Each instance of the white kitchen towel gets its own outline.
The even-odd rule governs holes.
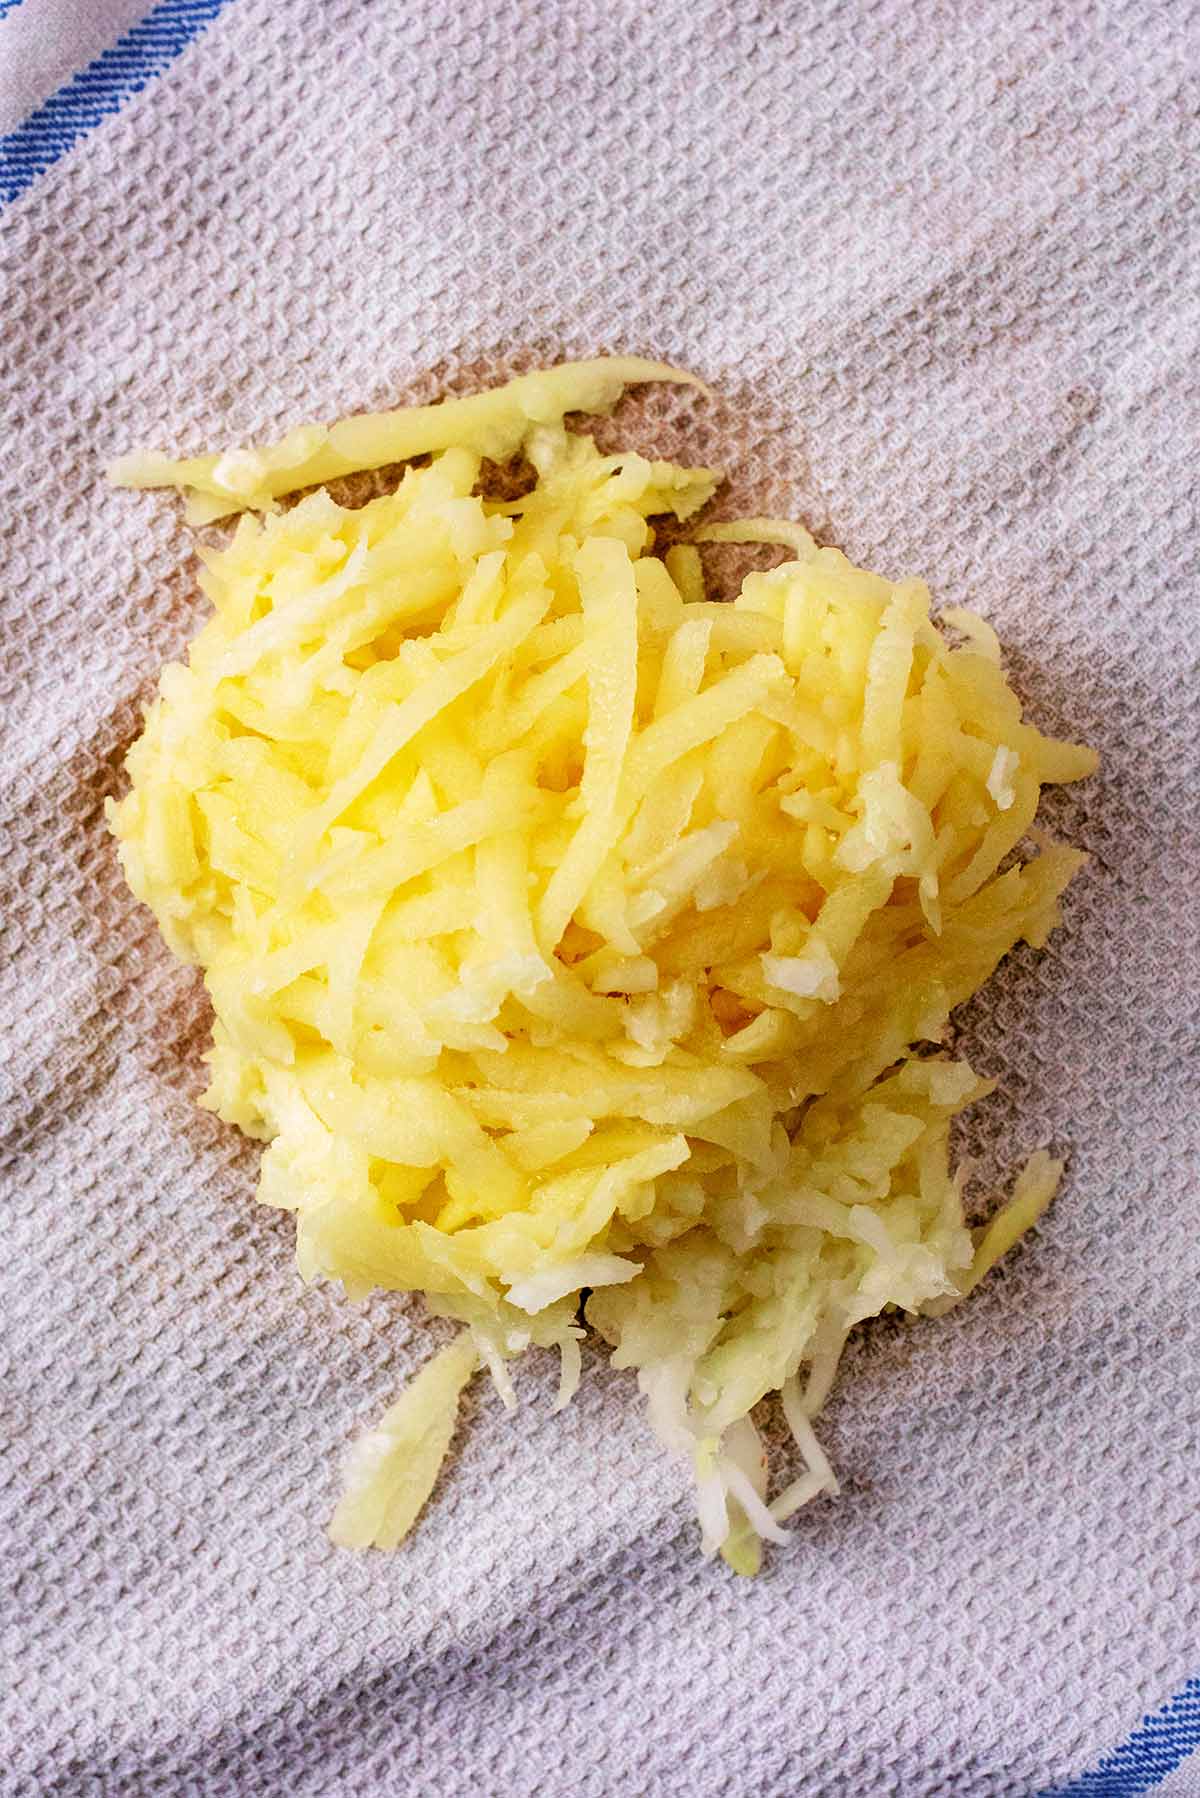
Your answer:
[[[578,1794],[580,1798],[957,1798],[1200,1793],[1200,1647],[1198,925],[1200,778],[1196,584],[1198,7],[1193,0],[577,0],[162,0],[153,8],[27,0],[0,16],[3,354],[8,460],[0,505],[4,751],[0,766],[4,1288],[0,1788],[7,1794]],[[209,1018],[200,992],[123,889],[101,815],[155,677],[202,617],[191,539],[173,498],[107,491],[104,460],[135,445],[195,450],[494,379],[516,366],[613,350],[673,359],[711,381],[717,400],[642,392],[622,409],[617,434],[727,465],[730,502],[797,511],[855,558],[983,610],[1004,639],[1012,678],[1041,726],[1100,745],[1102,774],[1048,807],[1054,826],[1093,855],[1046,954],[1017,953],[962,1019],[961,1042],[1000,1086],[964,1135],[991,1175],[1043,1142],[1069,1156],[1069,1180],[1038,1234],[945,1321],[880,1320],[855,1336],[823,1428],[844,1495],[808,1510],[753,1584],[700,1561],[683,1475],[655,1450],[629,1382],[593,1354],[576,1404],[554,1419],[549,1360],[523,1365],[515,1417],[478,1389],[455,1458],[414,1538],[394,1556],[339,1553],[324,1537],[348,1440],[394,1398],[430,1340],[418,1303],[299,1286],[285,1220],[252,1204],[256,1150],[194,1106]]]

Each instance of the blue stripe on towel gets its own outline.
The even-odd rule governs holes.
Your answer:
[[[1200,1676],[1190,1681],[1165,1707],[1146,1718],[1119,1748],[1099,1762],[1096,1767],[1063,1786],[1054,1789],[1053,1798],[1135,1798],[1164,1781],[1188,1756],[1200,1747]]]
[[[85,68],[73,76],[14,130],[0,138],[0,205],[9,204],[104,118],[114,113],[160,74],[220,12],[229,0],[160,0],[160,4]],[[0,10],[10,10],[1,0]]]

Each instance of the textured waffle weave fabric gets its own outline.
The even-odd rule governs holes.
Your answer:
[[[293,0],[163,1],[161,74],[106,117],[85,80],[50,146],[10,135],[0,322],[10,461],[1,499],[4,755],[0,767],[4,1281],[0,1789],[12,1793],[318,1794],[1018,1798],[1057,1787],[1118,1798],[1171,1771],[1188,1741],[1131,1770],[1118,1745],[1197,1673],[1195,1583],[1200,1561],[1198,938],[1200,727],[1196,655],[1197,11],[1194,1],[590,0]],[[792,511],[868,566],[929,576],[941,602],[976,605],[1000,630],[1013,679],[1039,725],[1101,746],[1102,775],[1053,799],[1050,823],[1093,854],[1046,954],[1018,953],[962,1019],[961,1043],[1002,1088],[980,1108],[964,1143],[996,1174],[1043,1142],[1069,1155],[1069,1181],[1036,1238],[944,1322],[878,1322],[854,1338],[823,1430],[845,1497],[810,1509],[753,1585],[699,1561],[684,1476],[653,1447],[629,1382],[591,1355],[577,1402],[552,1419],[550,1358],[522,1366],[514,1418],[481,1385],[470,1399],[459,1451],[414,1539],[392,1558],[338,1553],[323,1536],[347,1441],[391,1401],[430,1343],[418,1304],[300,1288],[286,1222],[251,1203],[256,1151],[196,1108],[207,1007],[122,886],[101,814],[159,668],[196,628],[193,545],[174,500],[106,491],[103,460],[142,443],[191,451],[492,379],[520,365],[606,350],[671,358],[710,380],[718,402],[644,394],[619,415],[626,439],[726,465],[729,503]],[[180,54],[171,30],[209,21]]]

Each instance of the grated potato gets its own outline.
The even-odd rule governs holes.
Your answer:
[[[931,1047],[1014,943],[1043,944],[1081,855],[1045,839],[1027,855],[1041,785],[1091,774],[1093,751],[1047,739],[1023,719],[986,623],[956,610],[957,648],[931,622],[927,587],[862,571],[785,520],[751,519],[700,528],[659,560],[651,517],[693,518],[717,487],[717,473],[599,451],[563,415],[612,403],[628,380],[689,378],[630,359],[565,366],[474,398],[297,432],[275,449],[192,459],[132,458],[118,478],[185,487],[200,519],[252,506],[201,576],[213,610],[182,666],[169,666],[128,763],[131,791],[110,813],[126,874],[178,955],[201,965],[216,1015],[205,1105],[264,1142],[259,1198],[295,1213],[300,1271],[361,1293],[423,1290],[433,1312],[466,1326],[358,1448],[332,1528],[339,1543],[393,1545],[417,1518],[450,1442],[460,1391],[482,1361],[511,1399],[507,1361],[532,1344],[561,1350],[563,1403],[579,1378],[579,1312],[638,1376],[658,1436],[693,1463],[703,1548],[747,1573],[799,1505],[837,1486],[811,1427],[853,1324],[887,1307],[940,1310],[967,1292],[1048,1203],[1061,1168],[1039,1154],[976,1244],[948,1158],[949,1121],[989,1084]],[[731,604],[709,599],[697,542],[782,543],[795,559],[747,579]],[[350,511],[320,490],[283,513],[273,503],[288,488],[423,453],[392,494]],[[779,1390],[806,1470],[771,1501],[753,1408]],[[522,451],[537,473],[529,494],[503,503],[480,496],[480,459]]]

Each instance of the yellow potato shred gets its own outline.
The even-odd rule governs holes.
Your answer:
[[[1023,716],[986,623],[957,610],[949,639],[932,619],[926,585],[865,572],[788,521],[754,518],[688,530],[720,480],[714,471],[599,451],[564,415],[611,405],[628,381],[687,378],[657,364],[621,359],[554,369],[469,399],[294,433],[282,447],[188,460],[129,458],[117,478],[188,488],[200,519],[248,506],[224,548],[201,551],[212,616],[161,683],[111,819],[131,889],[152,907],[174,952],[202,968],[215,1015],[205,1106],[265,1143],[258,1197],[295,1214],[300,1273],[366,1291],[422,1291],[434,1313],[465,1326],[355,1451],[332,1533],[345,1545],[394,1545],[418,1516],[450,1443],[460,1391],[481,1363],[511,1401],[510,1360],[531,1344],[561,1351],[560,1404],[578,1380],[585,1323],[637,1374],[658,1436],[693,1465],[703,1546],[747,1574],[799,1505],[836,1486],[812,1428],[849,1329],[887,1307],[940,1310],[969,1290],[1050,1200],[1061,1169],[1039,1154],[976,1245],[947,1152],[951,1119],[990,1084],[937,1050],[951,1016],[1017,943],[1043,944],[1081,855],[1033,832],[1041,786],[1091,774],[1093,751],[1043,737]],[[732,601],[709,598],[700,543],[783,545],[791,560],[747,577]],[[321,489],[281,511],[290,487],[416,456],[394,492],[349,509]],[[754,1407],[780,1391],[802,1468],[772,1499]],[[482,458],[523,456],[521,497],[489,499]],[[667,515],[675,542],[660,557],[651,520]]]

